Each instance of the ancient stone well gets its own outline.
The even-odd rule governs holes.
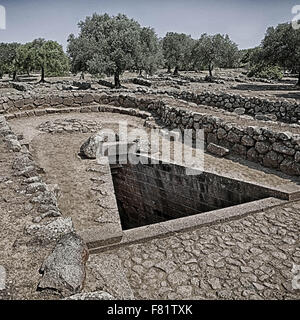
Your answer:
[[[142,155],[143,161],[137,164],[133,164],[129,162],[125,164],[111,164],[111,169],[117,202],[123,230],[125,230],[198,214],[235,206],[241,204],[266,198],[279,196],[275,191],[265,187],[237,180],[232,179],[207,172],[196,171],[193,175],[187,174],[186,168],[180,165],[160,161],[156,164],[151,163],[151,159]]]

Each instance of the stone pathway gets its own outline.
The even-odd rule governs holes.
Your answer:
[[[102,259],[109,257],[113,254],[118,256],[126,272],[127,278],[136,299],[300,299],[300,290],[293,289],[292,281],[296,279],[292,271],[294,265],[300,265],[300,201],[284,206],[255,214],[242,219],[212,226],[200,228],[194,231],[177,234],[167,238],[154,240],[141,244],[136,244],[98,255]],[[93,256],[88,264],[94,266],[98,258]]]

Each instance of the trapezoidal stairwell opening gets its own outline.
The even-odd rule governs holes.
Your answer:
[[[189,175],[186,174],[186,168],[180,165],[161,161],[153,165],[151,161],[142,161],[136,165],[129,162],[125,164],[111,165],[111,171],[120,218],[123,230],[131,229],[166,221],[230,207],[274,196],[274,191],[265,187],[238,180],[234,180],[226,177],[207,172],[199,172],[199,174]]]

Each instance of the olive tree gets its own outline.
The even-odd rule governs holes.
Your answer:
[[[237,45],[231,41],[228,35],[220,35],[222,34],[211,35],[203,34],[198,41],[196,41],[195,45],[192,52],[192,58],[195,68],[200,67],[206,66],[208,69],[210,77],[214,76],[212,73],[215,67],[231,68],[236,66],[239,60],[239,53]]]
[[[93,58],[93,54],[95,50],[94,46],[94,42],[90,41],[88,38],[79,37],[75,38],[74,34],[71,34],[68,39],[68,45],[67,52],[70,58],[71,64],[71,71],[76,74],[76,73],[80,72],[81,74],[80,78],[84,79],[84,73],[88,71],[88,66],[87,62]]]
[[[41,78],[40,82],[45,82],[45,76],[48,75],[55,76],[64,75],[69,69],[69,63],[68,58],[64,52],[62,46],[55,41],[50,40],[48,42],[44,39],[40,38],[28,43],[24,44],[18,48],[16,58],[19,71],[20,70],[41,70]]]
[[[124,71],[136,68],[138,64],[144,68],[144,63],[141,36],[142,29],[139,23],[122,14],[115,16],[110,16],[107,14],[99,15],[95,13],[78,24],[80,30],[78,37],[71,35],[69,38],[68,50],[71,60],[72,67],[74,71],[87,71],[95,75],[100,75],[114,76],[114,83],[117,88],[121,86],[120,80],[120,76]]]
[[[163,39],[163,53],[166,64],[168,68],[168,72],[171,72],[171,68],[175,68],[174,71],[174,75],[178,75],[179,69],[183,67],[190,58],[189,56],[191,52],[193,44],[193,40],[190,36],[183,33],[179,34],[180,33],[168,32]]]
[[[4,74],[8,73],[10,74],[14,74],[16,64],[16,60],[17,50],[20,45],[19,43],[0,43],[0,78],[2,78]]]
[[[141,76],[143,70],[148,74],[152,75],[156,71],[163,61],[163,57],[161,48],[160,43],[157,36],[155,32],[152,28],[145,27],[141,29],[140,36],[140,41],[141,51],[137,58],[137,62],[136,66],[140,73]]]
[[[278,65],[285,69],[290,69],[290,70],[298,73],[298,80],[297,85],[300,85],[300,30],[294,30],[291,23],[285,23],[283,24],[279,24],[276,28],[272,27],[268,28],[265,36],[261,44],[261,53],[260,51],[261,60],[268,64],[273,65]]]

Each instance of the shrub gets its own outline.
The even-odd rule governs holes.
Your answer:
[[[279,80],[283,78],[283,73],[281,68],[277,66],[262,66],[264,67],[258,66],[254,66],[256,67],[252,67],[248,74],[249,77],[254,77],[268,79],[275,80]]]

